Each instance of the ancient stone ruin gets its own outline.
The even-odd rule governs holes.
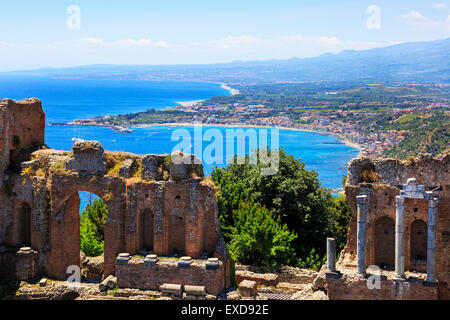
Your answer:
[[[193,156],[175,152],[170,155],[137,155],[129,153],[105,151],[100,143],[95,141],[75,141],[72,151],[49,150],[44,143],[45,116],[39,99],[29,99],[18,102],[6,99],[0,102],[0,277],[36,282],[43,277],[66,281],[76,267],[88,263],[80,258],[80,191],[89,191],[103,199],[110,212],[104,228],[105,245],[101,286],[116,286],[127,291],[120,294],[142,294],[142,290],[157,290],[162,294],[201,296],[207,294],[216,296],[230,286],[231,263],[218,222],[218,212],[214,184],[204,176],[202,165]],[[244,296],[255,296],[259,286],[265,287],[262,294],[273,299],[327,298],[332,299],[449,299],[450,181],[450,155],[439,158],[424,156],[406,161],[362,158],[352,160],[349,164],[345,193],[352,213],[346,244],[337,262],[334,239],[327,239],[327,263],[318,274],[288,269],[269,274],[237,269],[236,279]],[[34,285],[18,289],[31,296],[41,296]],[[268,287],[293,290],[298,293],[287,296]],[[70,299],[81,293],[68,291],[63,295]],[[47,281],[43,278],[39,284],[45,288]]]
[[[349,164],[345,193],[352,212],[346,245],[336,266],[335,261],[334,239],[328,239],[328,261],[325,273],[321,272],[324,280],[323,287],[327,292],[330,299],[449,299],[450,243],[450,154],[438,159],[426,155],[403,162],[398,160],[361,158],[352,160]]]
[[[68,272],[69,266],[80,266],[80,238],[79,191],[87,191],[96,194],[107,204],[109,211],[108,219],[104,227],[104,277],[115,273],[119,287],[159,290],[165,284],[204,286],[207,292],[216,295],[230,285],[230,261],[218,222],[218,211],[213,183],[204,177],[202,165],[193,160],[193,156],[176,153],[169,155],[137,155],[129,153],[105,151],[100,143],[95,141],[75,141],[72,151],[60,151],[49,149],[44,144],[45,117],[40,100],[30,99],[17,102],[5,99],[0,104],[0,244],[7,245],[9,252],[0,253],[0,276],[29,280],[38,279],[43,276],[61,280],[67,279],[72,271]]]

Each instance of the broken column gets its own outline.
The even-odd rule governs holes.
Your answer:
[[[395,236],[395,277],[398,279],[405,279],[404,270],[404,262],[403,245],[404,223],[404,196],[396,196],[396,213]]]
[[[38,266],[38,252],[34,251],[31,247],[22,247],[16,254],[16,269],[15,271],[17,279],[23,281],[30,281],[35,279],[38,274],[39,269]]]
[[[327,238],[327,268],[329,272],[336,272],[336,266],[335,268],[336,258],[335,239],[333,238]]]
[[[438,210],[438,199],[432,196],[428,201],[428,214],[427,247],[427,274],[426,283],[436,283],[436,225]]]
[[[360,195],[356,197],[357,201],[357,257],[357,261],[358,275],[363,276],[365,275],[365,251],[366,233],[368,212],[367,195]]]

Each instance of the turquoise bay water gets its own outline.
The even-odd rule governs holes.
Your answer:
[[[141,81],[55,79],[36,77],[0,77],[0,98],[20,99],[34,97],[42,100],[46,118],[46,144],[53,149],[70,150],[73,144],[73,138],[100,141],[107,150],[132,152],[137,154],[160,153],[170,153],[178,141],[171,141],[172,132],[179,127],[157,126],[146,128],[138,128],[132,133],[118,133],[108,128],[96,127],[82,127],[48,126],[49,122],[62,122],[109,114],[129,113],[143,111],[149,108],[162,109],[168,106],[177,105],[176,101],[202,100],[213,96],[231,94],[218,84],[201,82],[163,82]],[[346,163],[358,155],[358,150],[341,143],[337,138],[316,133],[287,130],[280,130],[280,144],[286,152],[302,159],[306,164],[307,169],[317,171],[323,187],[332,188],[341,187],[342,178],[346,175]],[[204,164],[205,175],[210,174],[214,166],[213,164]],[[225,136],[225,127],[214,127]],[[192,127],[182,127],[190,132],[194,136]],[[226,162],[225,158],[218,166],[223,167]],[[210,142],[203,142],[204,149]],[[212,127],[203,127],[203,131]]]

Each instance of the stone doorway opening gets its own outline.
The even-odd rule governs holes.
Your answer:
[[[376,220],[375,225],[375,264],[382,269],[390,270],[394,270],[395,266],[395,223],[393,219],[386,216],[382,216]]]
[[[47,256],[49,263],[49,277],[62,280],[66,279],[70,276],[69,267],[77,266],[81,268],[81,276],[87,279],[92,278],[90,274],[94,275],[92,279],[99,280],[99,275],[103,272],[105,261],[103,253],[111,240],[111,238],[105,237],[105,230],[109,212],[107,204],[97,194],[87,195],[83,187],[78,190],[74,190],[58,208],[55,208],[50,218],[49,234],[50,250]],[[83,274],[84,270],[91,270],[87,273]],[[100,207],[103,212],[97,212]],[[93,202],[89,203],[89,197]],[[93,206],[89,208],[88,203]],[[105,242],[105,238],[110,239]]]
[[[82,276],[86,280],[100,281],[103,277],[104,269],[104,250],[105,244],[104,227],[108,219],[109,211],[107,204],[96,194],[84,191],[80,191],[78,194],[80,201],[79,211],[80,219],[80,264]]]

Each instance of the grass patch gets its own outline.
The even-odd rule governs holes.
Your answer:
[[[59,160],[55,162],[55,163],[51,168],[51,172],[54,174],[59,174],[64,175],[62,174],[67,174],[68,172],[65,165],[65,161],[61,160]]]
[[[124,162],[120,162],[116,163],[112,168],[108,170],[107,175],[114,175],[119,177],[120,175],[120,169],[123,163]]]

